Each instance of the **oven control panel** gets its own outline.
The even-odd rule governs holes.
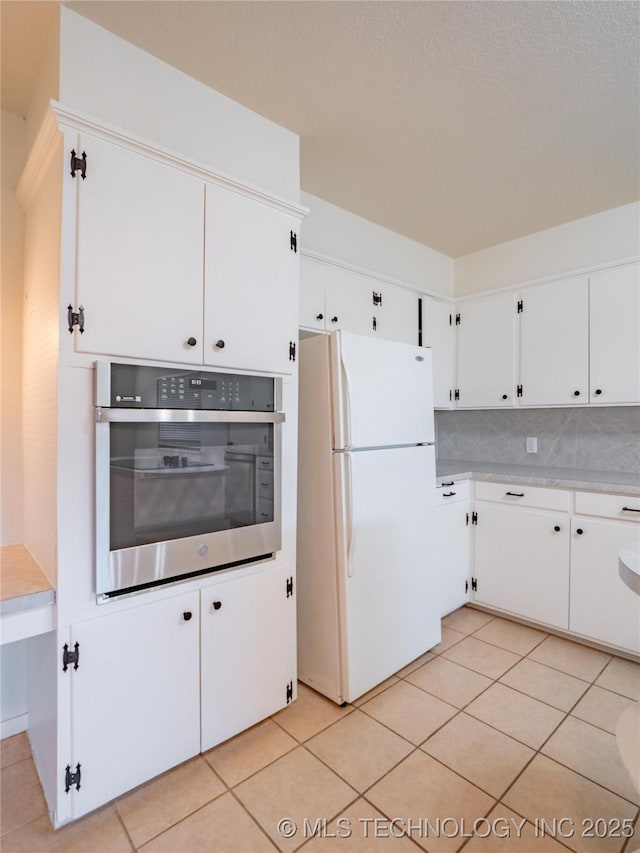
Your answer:
[[[275,411],[275,382],[273,378],[249,375],[161,368],[131,364],[120,364],[112,362],[108,366],[108,373],[101,364],[97,372],[97,404],[120,408],[155,408],[204,410]],[[102,386],[108,381],[109,385],[108,391]]]

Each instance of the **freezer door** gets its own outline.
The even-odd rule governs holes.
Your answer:
[[[440,642],[440,623],[433,529],[435,502],[435,461],[433,447],[421,446],[333,454],[339,499],[338,522],[339,583],[342,645],[342,692],[344,701],[352,701]]]
[[[431,349],[411,345],[359,336],[340,331],[331,336],[332,372],[333,376],[334,448],[356,448],[389,446],[434,442],[434,428]]]

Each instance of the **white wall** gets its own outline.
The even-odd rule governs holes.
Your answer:
[[[22,349],[24,216],[15,196],[15,189],[24,164],[25,134],[25,121],[16,115],[2,110],[1,225],[1,272],[0,389],[0,545],[19,543],[23,537],[23,491],[21,423],[22,415]]]
[[[561,225],[460,257],[455,260],[455,296],[461,296],[552,276],[640,255],[640,202],[635,202]]]
[[[315,196],[302,192],[300,201],[311,210],[302,225],[302,248],[316,252],[399,281],[423,291],[431,291],[447,296],[453,296],[454,278],[454,262],[452,258],[333,205]]]
[[[299,202],[299,137],[117,37],[90,21],[62,6],[60,45],[60,101],[67,105],[238,179],[295,202]]]

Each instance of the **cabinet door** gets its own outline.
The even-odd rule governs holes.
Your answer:
[[[468,591],[470,572],[471,542],[471,528],[468,523],[469,505],[468,501],[459,501],[450,505],[443,505],[437,508],[435,538],[437,561],[436,575],[440,596],[440,615],[443,616],[465,604],[468,599]]]
[[[85,311],[85,331],[74,335],[76,351],[193,363],[202,363],[202,301],[204,214],[204,186],[202,182],[175,169],[111,143],[89,137],[80,137],[78,149],[87,152],[88,171],[86,180],[77,179],[76,307],[82,305]]]
[[[568,405],[588,402],[589,317],[588,302],[588,278],[576,277],[529,288],[522,292],[523,309],[520,322],[520,383],[522,387],[521,403],[525,405]]]
[[[373,294],[375,290],[371,279],[352,271],[335,267],[327,266],[325,284],[326,328],[330,331],[341,329],[360,335],[378,335],[379,308],[373,304]]]
[[[299,254],[291,248],[290,232],[298,232],[299,218],[240,193],[207,183],[206,192],[204,327],[204,363],[211,366],[284,373],[290,373],[293,365],[289,357],[289,344],[297,340],[299,265]]]
[[[589,279],[590,299],[590,401],[604,404],[640,402],[640,267],[636,264],[596,273]]]
[[[74,625],[71,632],[72,643],[79,642],[80,660],[78,669],[66,672],[71,681],[72,703],[72,755],[69,762],[73,768],[80,763],[82,776],[80,791],[73,790],[73,818],[84,814],[199,752],[199,594],[195,592]]]
[[[618,553],[622,548],[637,547],[640,543],[640,527],[632,522],[599,521],[590,519],[573,518],[572,522],[570,611],[569,626],[570,630],[602,642],[616,646],[635,653],[640,653],[640,597],[625,585],[619,576],[618,567]]]
[[[454,327],[452,322],[454,313],[452,303],[442,301],[426,296],[422,296],[423,345],[432,349],[434,404],[434,408],[448,409],[452,407],[454,372]]]
[[[300,296],[299,325],[304,328],[324,331],[326,315],[325,308],[325,279],[324,272],[327,266],[302,256],[300,263]]]
[[[487,407],[494,408],[513,405],[515,389],[515,340],[516,312],[515,295],[509,291],[497,294],[470,299],[458,305],[460,320],[457,330],[457,388],[459,392],[458,408]]]
[[[374,290],[380,295],[382,300],[378,310],[378,331],[381,338],[410,344],[418,345],[418,295],[414,292],[399,286],[387,285],[381,285]],[[375,285],[375,279],[371,281]]]
[[[201,668],[202,682],[201,747],[203,752],[265,718],[287,704],[287,685],[292,681],[295,690],[296,677],[295,656],[295,596],[287,593],[288,567],[270,567],[251,575],[234,575],[201,591]]]
[[[477,602],[567,630],[569,599],[569,518],[561,515],[494,505],[477,502],[477,524],[474,535],[474,571],[477,587],[474,597]]]

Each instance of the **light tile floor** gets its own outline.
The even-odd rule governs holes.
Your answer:
[[[166,773],[81,820],[54,832],[51,828],[25,734],[1,741],[2,853],[112,853],[135,850],[174,853],[244,853],[248,851],[347,851],[426,850],[430,853],[494,853],[567,853],[633,853],[640,848],[639,799],[616,751],[615,726],[621,711],[640,699],[640,666],[621,659],[467,607],[443,619],[443,642],[352,705],[340,708],[302,684],[295,704],[226,743]]]

